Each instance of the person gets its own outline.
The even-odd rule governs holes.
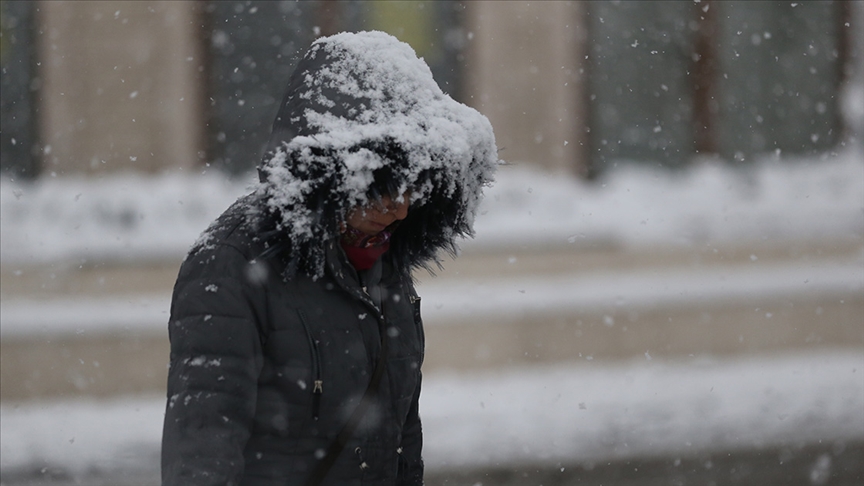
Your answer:
[[[457,238],[470,236],[484,187],[490,185],[499,162],[492,128],[485,116],[443,94],[427,66],[408,45],[382,32],[358,32],[319,38],[309,47],[290,78],[259,168],[260,183],[223,213],[199,238],[182,264],[174,287],[169,328],[171,350],[162,445],[162,485],[284,485],[288,484],[415,485],[423,483],[422,432],[419,407],[425,335],[412,271],[441,265],[441,253],[455,254]]]

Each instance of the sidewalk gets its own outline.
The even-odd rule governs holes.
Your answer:
[[[636,357],[675,357],[743,355],[838,346],[864,348],[864,252],[858,240],[785,247],[628,249],[583,245],[479,251],[468,249],[435,277],[421,271],[417,276],[427,334],[426,372],[478,370],[538,363],[614,361]],[[166,326],[171,289],[179,262],[141,266],[56,267],[29,269],[3,267],[0,339],[0,400],[22,400],[51,397],[103,396],[160,391],[164,387],[168,349]]]
[[[864,478],[864,442],[831,444],[729,451],[684,458],[645,458],[607,461],[597,464],[585,466],[537,467],[456,471],[426,470],[425,486],[469,486],[473,485],[516,486],[579,486],[583,485],[624,486],[717,485],[754,486],[776,485],[791,486],[831,485],[836,486],[859,486]],[[83,477],[71,477],[59,471],[14,475],[6,475],[2,481],[3,486],[156,486],[160,482],[158,470],[154,468],[146,471],[126,471],[115,475],[93,474]]]
[[[427,344],[431,351],[426,366],[465,369],[550,361],[616,360],[645,355],[672,357],[757,354],[764,352],[837,345],[864,346],[864,252],[858,242],[783,248],[772,247],[636,250],[601,248],[578,251],[562,248],[533,251],[489,253],[462,258],[448,266],[448,273],[436,279],[422,278],[418,287],[427,324]]]
[[[535,248],[468,249],[434,278],[422,272],[417,275],[427,335],[423,406],[428,484],[565,485],[590,483],[617,486],[664,484],[858,484],[864,475],[864,383],[864,248],[857,240],[781,247],[631,249],[585,244]],[[148,486],[158,484],[158,452],[168,349],[165,330],[170,292],[177,269],[177,262],[139,266],[3,268],[0,337],[1,484],[8,485]]]
[[[612,365],[582,364],[535,365],[465,374],[439,373],[425,377],[420,407],[424,423],[424,454],[430,484],[585,484],[625,485],[642,484],[778,484],[858,484],[864,473],[864,382],[864,352],[836,351],[784,353],[737,359],[630,360]],[[165,397],[150,394],[101,400],[86,399],[1,405],[3,426],[0,430],[0,482],[5,485],[44,484],[53,476],[65,484],[157,484],[158,456]]]

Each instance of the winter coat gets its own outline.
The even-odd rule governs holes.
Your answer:
[[[360,402],[386,341],[385,370],[374,402],[325,479],[325,484],[352,485],[423,484],[422,439],[419,404],[424,342],[419,303],[411,278],[412,269],[437,263],[440,250],[455,252],[456,238],[470,235],[483,187],[490,183],[498,161],[492,129],[485,117],[441,92],[426,66],[407,45],[384,33],[339,34],[317,40],[302,58],[288,84],[259,173],[262,184],[231,207],[203,234],[183,263],[174,289],[169,326],[171,353],[162,455],[163,485],[302,485]],[[382,196],[411,194],[407,217],[392,228],[389,249],[370,270],[356,272],[338,242],[348,212]]]
[[[378,399],[327,476],[328,484],[422,484],[421,431],[418,408],[424,342],[417,297],[409,275],[385,259],[379,261],[380,283],[364,282],[348,261],[337,243],[327,245],[325,274],[317,280],[301,274],[286,282],[280,270],[280,259],[258,260],[265,248],[255,227],[255,197],[246,197],[226,212],[211,229],[207,242],[196,249],[184,262],[174,292],[170,323],[171,359],[163,448],[163,485],[268,485],[301,484],[323,452],[335,438],[367,388],[381,349],[382,334],[389,340],[386,371],[378,388]]]

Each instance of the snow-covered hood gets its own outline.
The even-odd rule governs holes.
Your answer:
[[[292,75],[273,127],[267,152],[259,169],[262,181],[259,192],[278,221],[279,230],[286,232],[294,251],[303,253],[301,258],[313,261],[312,267],[321,267],[319,247],[339,234],[339,227],[350,209],[367,203],[380,192],[402,192],[410,188],[412,204],[408,217],[394,230],[390,251],[407,266],[427,266],[441,249],[454,251],[456,237],[472,236],[474,218],[485,186],[490,184],[499,161],[491,123],[479,112],[448,97],[435,82],[428,67],[408,45],[383,32],[340,33],[314,41]]]

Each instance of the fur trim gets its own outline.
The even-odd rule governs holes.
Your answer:
[[[276,230],[285,234],[298,269],[316,277],[324,270],[324,242],[335,239],[349,211],[385,194],[394,195],[412,190],[412,202],[408,215],[392,236],[390,253],[399,265],[429,267],[440,250],[456,252],[456,238],[473,235],[473,221],[482,196],[483,187],[491,183],[498,161],[493,131],[487,119],[477,111],[451,99],[439,89],[425,63],[407,45],[382,32],[343,33],[317,40],[298,64],[289,85],[273,127],[269,148],[259,169],[262,180],[258,193],[275,219]]]

